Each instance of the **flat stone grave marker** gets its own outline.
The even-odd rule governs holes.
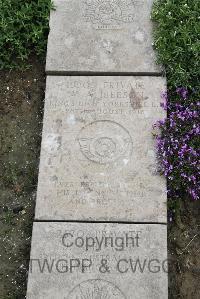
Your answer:
[[[168,299],[167,263],[166,225],[151,225],[91,223],[34,223],[30,264],[27,299],[134,299],[139,299],[143,298],[154,299]]]
[[[55,8],[57,9],[51,11],[50,22],[50,31],[48,43],[46,70],[48,74],[55,72],[75,72],[79,73],[94,72],[109,72],[118,73],[122,72],[137,73],[160,73],[161,69],[155,63],[155,55],[152,46],[152,25],[150,20],[150,16],[153,0],[88,0],[54,0]]]
[[[156,167],[155,146],[152,134],[152,125],[159,119],[164,117],[164,113],[160,105],[160,94],[165,88],[165,79],[158,77],[147,77],[105,76],[93,77],[77,76],[73,77],[49,76],[47,80],[42,146],[36,208],[36,220],[77,220],[100,221],[149,222],[166,222],[166,183],[164,178],[158,174]]]

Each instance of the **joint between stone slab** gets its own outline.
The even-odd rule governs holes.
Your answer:
[[[39,219],[35,219],[34,222],[37,223],[78,223],[95,224],[114,224],[128,224],[135,225],[133,224],[144,225],[163,225],[167,226],[167,223],[163,222],[139,222],[121,221],[103,221],[85,220],[55,220]]]
[[[93,72],[75,71],[46,71],[46,75],[49,76],[117,76],[131,76],[150,77],[164,77],[166,73],[162,72],[140,72]]]

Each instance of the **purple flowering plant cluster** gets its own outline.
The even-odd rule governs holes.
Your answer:
[[[198,200],[200,197],[200,102],[197,100],[192,100],[192,92],[191,95],[187,88],[180,87],[176,89],[175,95],[170,95],[166,92],[163,92],[161,106],[167,111],[167,115],[166,119],[157,121],[157,122],[154,126],[156,141],[157,154],[160,163],[161,171],[166,176],[168,183],[168,197],[171,199],[181,198],[187,196],[194,200]]]

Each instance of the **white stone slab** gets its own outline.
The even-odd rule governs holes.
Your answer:
[[[166,88],[164,79],[157,77],[112,77],[108,76],[100,77],[57,77],[49,76],[47,80],[42,146],[36,210],[36,219],[53,220],[88,220],[111,221],[150,222],[166,222],[166,180],[156,172],[155,146],[152,134],[152,125],[159,119],[164,117],[163,111],[160,105],[160,92]]]
[[[155,63],[155,55],[152,46],[152,25],[150,20],[150,16],[153,0],[54,0],[56,10],[51,11],[50,24],[50,32],[48,42],[47,60],[46,67],[47,73],[54,72],[109,72],[160,73],[160,69]]]
[[[168,299],[167,265],[167,229],[165,225],[106,224],[64,223],[35,223],[33,231],[31,257],[28,284],[27,299],[141,299]]]

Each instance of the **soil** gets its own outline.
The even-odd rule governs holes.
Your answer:
[[[18,299],[25,298],[31,237],[32,225],[34,213],[41,137],[45,83],[44,65],[36,60],[36,58],[32,58],[30,62],[32,66],[30,69],[23,71],[0,72],[0,115],[1,119],[0,138],[0,246],[0,299]],[[200,298],[200,203],[187,200],[182,203],[180,210],[180,216],[177,221],[172,222],[168,227],[169,267],[169,299],[177,298],[196,299]]]
[[[178,298],[191,299],[200,299],[200,201],[193,202],[188,199],[184,199],[181,204],[179,216],[177,220],[168,225],[168,247],[169,269],[169,298],[172,299]]]
[[[33,58],[29,61],[31,65],[30,69],[23,71],[1,71],[0,74],[0,299],[18,299],[25,298],[26,288],[27,270],[29,257],[32,225],[34,212],[35,199],[38,171],[39,156],[41,137],[45,80],[44,65]]]

